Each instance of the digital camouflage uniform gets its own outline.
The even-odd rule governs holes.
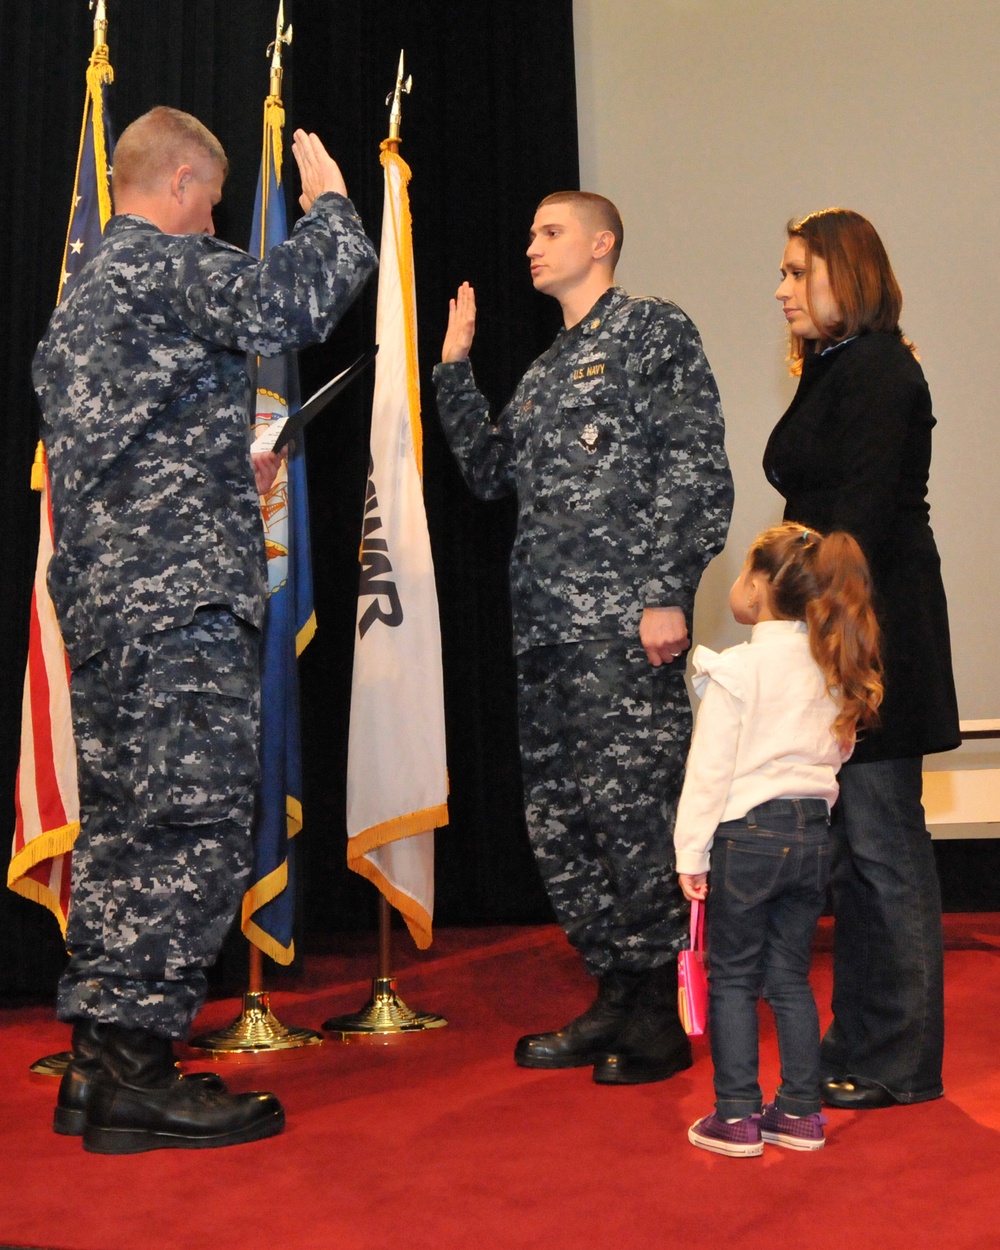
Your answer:
[[[213,963],[245,890],[253,862],[249,831],[254,810],[259,702],[258,631],[225,609],[199,609],[192,624],[150,634],[102,649],[73,672],[72,694],[83,827],[74,850],[71,910],[67,938],[74,959],[61,983],[58,1004],[61,1019],[93,1018],[176,1038],[182,1038],[205,996],[205,967]]]
[[[259,712],[259,635],[267,591],[263,530],[249,452],[250,385],[245,353],[272,355],[326,339],[375,266],[375,255],[349,200],[330,192],[317,198],[290,238],[261,261],[208,235],[168,235],[138,215],[113,217],[99,249],[53,317],[33,363],[50,471],[56,549],[47,576],[72,668],[72,704],[79,759],[82,826],[73,853],[73,882],[67,941],[72,956],[59,988],[58,1015],[65,1020],[87,1017],[172,1038],[183,1037],[204,996],[204,967],[214,961],[249,874]]]
[[[687,910],[673,875],[672,826],[690,735],[691,712],[680,666],[651,667],[638,641],[639,622],[645,606],[679,606],[689,622],[701,573],[725,542],[733,499],[718,392],[695,327],[679,308],[660,299],[633,298],[613,286],[577,325],[559,333],[551,348],[533,363],[495,424],[466,361],[435,367],[439,413],[449,442],[472,492],[486,500],[517,493],[518,519],[510,570],[519,688],[522,764],[529,835],[556,914],[593,974],[602,976],[613,968],[642,971],[664,962],[684,944]]]

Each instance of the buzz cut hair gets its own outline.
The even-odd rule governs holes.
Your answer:
[[[555,192],[547,196],[539,203],[538,208],[549,204],[568,203],[597,231],[610,231],[615,239],[611,254],[612,262],[616,265],[620,257],[624,239],[624,229],[622,219],[618,209],[610,199],[593,192],[571,190]]]
[[[112,181],[113,192],[128,189],[152,193],[164,178],[172,176],[176,169],[200,155],[206,156],[220,167],[224,180],[228,172],[228,160],[220,141],[195,116],[167,106],[157,106],[133,121],[123,132],[114,147]]]

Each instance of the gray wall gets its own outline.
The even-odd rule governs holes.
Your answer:
[[[780,500],[763,478],[760,462],[766,438],[795,388],[784,369],[784,322],[774,297],[787,218],[834,204],[854,208],[872,219],[884,239],[904,293],[903,326],[918,346],[938,414],[931,487],[932,521],[942,552],[962,717],[1000,717],[1000,650],[997,646],[1000,448],[997,294],[1000,284],[1000,170],[1000,4],[995,0],[837,0],[575,0],[582,185],[615,199],[626,222],[626,245],[618,278],[635,294],[662,294],[680,304],[698,323],[722,393],[738,498],[729,544],[705,576],[695,618],[698,639],[718,648],[746,636],[729,618],[725,597],[753,534],[780,517]]]

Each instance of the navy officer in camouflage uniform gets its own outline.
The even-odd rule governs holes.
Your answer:
[[[112,189],[116,208],[98,251],[54,314],[33,363],[50,469],[56,547],[47,577],[72,668],[71,699],[79,762],[81,829],[75,845],[67,943],[72,956],[58,989],[57,1015],[73,1024],[73,1060],[60,1086],[54,1128],[100,1153],[128,1153],[172,1146],[200,1148],[250,1141],[281,1131],[284,1112],[273,1094],[229,1094],[216,1076],[180,1078],[170,1042],[185,1037],[207,989],[204,968],[214,961],[246,887],[252,861],[250,833],[258,771],[259,643],[266,593],[265,551],[258,493],[270,487],[280,462],[272,452],[251,455],[248,353],[272,355],[326,339],[377,263],[337,166],[316,136],[296,132],[293,150],[301,174],[303,216],[289,239],[260,262],[214,237],[213,209],[220,199],[228,162],[218,141],[195,117],[158,107],[125,129],[116,148]]]
[[[613,280],[624,231],[613,203],[591,193],[563,192],[544,199],[536,212],[527,253],[534,287],[561,302],[565,328],[525,374],[509,404],[494,422],[467,361],[475,330],[475,293],[466,282],[452,301],[441,363],[434,369],[440,415],[449,442],[472,492],[486,500],[517,494],[518,520],[510,571],[517,657],[522,767],[529,837],[557,917],[597,983],[596,1001],[582,1016],[556,1031],[522,1037],[514,1050],[517,1064],[538,1069],[592,1065],[599,1084],[633,1084],[664,1079],[691,1064],[691,1049],[677,1016],[676,953],[686,943],[687,909],[672,872],[672,827],[690,736],[690,706],[678,658],[687,650],[694,597],[704,568],[725,543],[733,498],[718,392],[695,326],[677,306],[655,298],[631,298]]]

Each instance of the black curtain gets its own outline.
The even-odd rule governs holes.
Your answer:
[[[559,308],[532,292],[523,251],[535,203],[552,190],[579,186],[571,0],[499,0],[495,3],[384,0],[284,3],[295,34],[286,58],[284,97],[289,125],[317,131],[340,162],[353,199],[373,239],[379,238],[383,191],[377,148],[387,132],[386,94],[392,89],[401,47],[415,84],[403,103],[403,155],[411,167],[425,435],[425,489],[442,615],[452,822],[437,838],[437,923],[540,921],[550,915],[524,832],[516,744],[515,690],[505,575],[514,517],[510,504],[477,504],[463,487],[437,426],[429,377],[443,335],[449,296],[464,278],[475,284],[481,319],[473,359],[481,387],[495,404],[505,401],[527,363],[552,339]],[[6,580],[0,639],[4,663],[0,695],[0,842],[11,834],[28,608],[38,530],[38,498],[27,487],[39,420],[29,378],[31,356],[54,304],[72,186],[93,20],[84,0],[1,1],[0,42],[8,86],[0,102],[5,174],[0,209],[3,340],[7,346],[2,415]],[[299,922],[303,937],[374,925],[375,892],[345,867],[344,775],[361,509],[365,486],[371,379],[311,430],[308,445],[318,634],[300,662],[305,772]],[[249,234],[277,0],[108,0],[110,54],[116,77],[109,97],[115,131],[161,102],[195,113],[218,135],[229,154],[231,171],[216,224],[220,236],[245,246]],[[0,993],[8,1001],[49,995],[64,956],[56,923],[44,909],[0,888]],[[375,282],[330,342],[301,356],[305,395],[374,339]],[[290,208],[297,215],[294,162],[285,164]]]

